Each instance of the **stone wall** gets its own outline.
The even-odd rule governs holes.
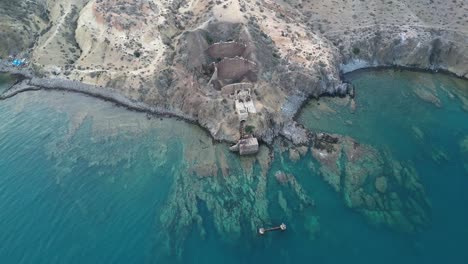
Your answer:
[[[240,80],[244,78],[250,72],[255,72],[258,66],[254,62],[238,57],[235,58],[227,58],[218,63],[216,66],[218,70],[218,79],[225,80],[229,79],[232,80]]]
[[[207,49],[207,53],[210,57],[215,58],[230,58],[240,56],[238,57],[242,56],[245,51],[247,47],[246,45],[236,42],[222,42],[220,43],[216,43],[212,45]]]
[[[226,97],[233,96],[235,95],[235,91],[237,90],[241,90],[248,89],[252,90],[254,86],[252,83],[234,83],[236,84],[231,84],[227,85],[222,88],[222,95]]]

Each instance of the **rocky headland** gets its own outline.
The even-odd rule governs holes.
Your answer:
[[[280,152],[288,153],[291,160],[297,160],[310,152],[319,165],[311,167],[340,195],[347,206],[360,212],[373,223],[408,232],[418,231],[430,224],[430,206],[419,178],[411,164],[396,161],[388,153],[380,153],[371,146],[362,145],[347,136],[318,134],[308,130],[293,120],[308,98],[329,95],[354,97],[354,89],[341,78],[343,73],[366,67],[399,66],[427,70],[443,70],[468,79],[468,5],[467,1],[417,0],[413,1],[393,0],[302,1],[298,0],[275,1],[143,0],[139,1],[119,0],[36,0],[0,1],[0,24],[4,37],[0,47],[1,71],[22,75],[24,79],[0,96],[2,100],[25,91],[44,89],[62,90],[82,93],[108,100],[134,110],[179,117],[198,124],[207,130],[214,139],[235,143],[246,134],[270,145],[279,139]],[[253,230],[267,217],[266,177],[272,158],[261,145],[258,156],[239,160],[243,166],[251,169],[237,173],[245,177],[215,178],[219,170],[226,177],[230,170],[225,153],[215,150],[204,158],[204,162],[193,162],[186,173],[175,174],[177,186],[167,205],[169,209],[160,217],[163,225],[174,226],[180,236],[186,236],[192,223],[201,223],[196,200],[202,200],[215,215],[214,221],[220,232],[240,234],[239,223],[245,220],[240,212],[247,212],[251,217],[248,224]],[[301,208],[311,207],[313,203],[290,173],[278,171],[275,175],[278,185],[292,189]],[[212,200],[210,194],[220,192],[221,185],[244,192],[241,199],[232,193],[221,200]],[[7,60],[8,55],[27,59],[28,66],[21,69],[11,66]],[[203,159],[198,153],[187,153],[187,161]],[[278,199],[287,215],[288,211],[283,194],[279,192]],[[254,163],[261,168],[258,179],[253,179]],[[437,105],[437,100],[421,92],[419,96]],[[318,227],[317,220],[310,228],[312,236]],[[461,149],[465,153],[467,143],[463,141]]]
[[[410,4],[403,1],[323,1],[319,3],[304,1],[182,1],[144,1],[54,0],[34,1],[23,0],[19,1],[1,1],[1,23],[4,42],[0,48],[3,65],[0,70],[21,73],[31,80],[28,85],[37,87],[78,91],[104,98],[110,96],[112,101],[145,111],[175,115],[196,122],[206,129],[217,140],[236,142],[243,134],[242,129],[248,126],[251,134],[268,144],[278,135],[295,135],[293,118],[307,98],[325,95],[345,95],[353,90],[341,80],[340,74],[363,67],[398,66],[448,71],[462,77],[468,77],[468,5],[463,1],[417,1]],[[246,126],[242,126],[235,108],[235,99],[221,88],[227,85],[242,82],[252,83],[251,94],[256,112],[249,115]],[[4,64],[8,55],[28,58],[29,69],[20,71]],[[295,142],[305,141],[295,136]],[[213,80],[215,70],[218,78]]]

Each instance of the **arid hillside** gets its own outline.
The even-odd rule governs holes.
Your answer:
[[[235,142],[244,134],[243,128],[249,127],[249,133],[269,143],[277,134],[294,135],[293,117],[307,98],[324,94],[344,94],[352,92],[351,88],[341,82],[340,73],[364,67],[394,65],[449,71],[468,78],[468,2],[459,0],[448,1],[438,0],[369,0],[280,1],[210,0],[137,0],[52,0],[34,1],[22,0],[12,1],[0,0],[0,56],[14,55],[29,58],[30,66],[36,76],[72,80],[107,88],[133,101],[168,110],[197,121],[217,139]],[[244,82],[252,83],[251,96],[254,108],[245,125],[239,122],[239,113],[236,109],[234,92],[225,92],[233,86],[224,86]],[[213,53],[206,52],[214,45],[223,45],[228,42],[234,51]]]

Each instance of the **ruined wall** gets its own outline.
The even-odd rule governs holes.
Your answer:
[[[216,43],[212,45],[207,49],[207,53],[210,57],[215,58],[224,58],[228,57],[229,58],[233,57],[242,56],[245,51],[247,47],[246,45],[236,42],[223,42],[219,43]]]
[[[256,138],[247,138],[249,139],[244,139],[239,142],[239,149],[240,155],[248,155],[257,153],[259,148],[258,141]]]
[[[218,70],[218,79],[224,80],[228,79],[233,80],[239,80],[246,76],[250,72],[255,72],[257,68],[256,64],[254,62],[241,58],[238,57],[234,58],[227,58],[223,60],[219,63],[216,66]]]
[[[254,86],[252,83],[236,83],[234,84],[230,84],[223,87],[222,88],[222,95],[225,96],[229,97],[230,96],[234,96],[236,90],[241,90],[248,89],[252,90]]]

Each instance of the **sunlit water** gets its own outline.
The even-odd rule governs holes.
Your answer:
[[[420,174],[433,208],[431,227],[419,234],[402,234],[383,227],[373,227],[358,213],[346,207],[338,196],[321,178],[309,169],[312,158],[310,153],[296,163],[277,153],[266,176],[262,176],[262,165],[253,158],[240,158],[228,151],[226,145],[213,143],[209,136],[196,126],[172,119],[147,118],[145,114],[133,112],[106,102],[80,95],[58,92],[28,92],[0,102],[0,258],[2,263],[153,263],[169,262],[194,263],[300,263],[305,262],[328,263],[464,263],[468,258],[468,191],[468,176],[463,163],[467,159],[460,143],[468,134],[468,113],[463,108],[468,92],[468,82],[441,75],[405,72],[384,71],[348,74],[357,89],[356,112],[352,114],[347,100],[325,99],[310,102],[298,119],[308,128],[351,136],[380,150],[390,150],[398,159],[412,161]],[[278,184],[273,176],[278,169],[293,174],[302,188],[302,192],[316,202],[313,208],[302,208],[303,203],[291,187]],[[253,224],[260,222],[267,226],[286,222],[288,231],[259,237]],[[428,87],[441,99],[438,106],[420,99],[414,91],[420,86]],[[287,212],[280,207],[280,196],[287,202]],[[268,157],[266,147],[260,156]]]

